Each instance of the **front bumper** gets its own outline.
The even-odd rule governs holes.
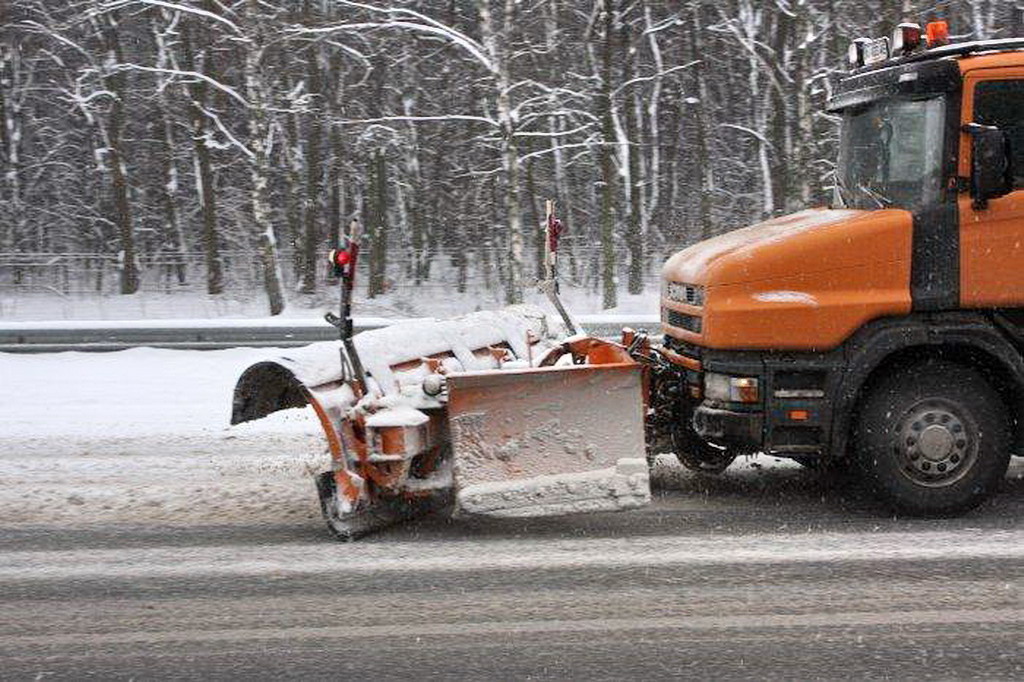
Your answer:
[[[783,356],[759,351],[726,351],[707,349],[667,336],[664,345],[671,351],[692,361],[696,368],[686,366],[684,384],[685,394],[697,400],[687,402],[681,416],[693,429],[688,429],[701,440],[741,453],[766,452],[775,454],[808,456],[828,454],[832,420],[832,403],[828,397],[835,394],[836,386],[846,366],[842,348],[828,354],[790,353]],[[704,398],[704,372],[712,372],[739,377],[757,377],[761,391],[761,402],[756,404],[728,403]]]
[[[703,439],[711,443],[740,451],[755,451],[762,448],[763,440],[764,419],[762,412],[741,412],[715,407],[702,403],[693,412],[693,426],[696,433]]]

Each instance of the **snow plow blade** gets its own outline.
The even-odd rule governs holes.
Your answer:
[[[646,370],[623,345],[588,337],[566,338],[560,323],[528,305],[487,311],[451,319],[410,322],[357,335],[353,339],[365,369],[365,382],[341,370],[345,351],[340,343],[316,343],[252,365],[240,377],[235,388],[232,424],[257,419],[280,409],[311,406],[324,430],[331,464],[316,480],[327,527],[339,538],[350,540],[391,524],[433,512],[522,517],[627,509],[645,505],[650,497],[644,446]]]
[[[650,499],[648,472],[645,456],[643,382],[642,367],[634,362],[599,365],[569,365],[518,370],[459,373],[448,377],[448,418],[452,441],[457,512],[510,517],[527,517],[628,509],[646,505]]]

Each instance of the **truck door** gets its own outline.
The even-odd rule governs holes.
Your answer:
[[[991,307],[1024,308],[1024,67],[979,69],[965,74],[963,100],[963,123],[974,122],[998,127],[1009,134],[1015,179],[1014,191],[1005,196],[989,201],[984,208],[975,208],[968,193],[961,194],[959,201],[961,248],[960,258],[961,276],[961,303],[963,307]],[[967,134],[961,133],[959,176],[966,179],[970,176],[970,140]]]

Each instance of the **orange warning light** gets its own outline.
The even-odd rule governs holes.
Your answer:
[[[949,32],[948,23],[943,20],[929,22],[926,26],[926,36],[927,44],[929,48],[948,44],[949,40]]]

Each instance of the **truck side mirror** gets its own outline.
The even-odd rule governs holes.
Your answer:
[[[964,126],[965,132],[971,135],[972,162],[970,184],[971,195],[976,208],[985,208],[988,200],[1006,195],[1013,189],[1013,175],[1011,169],[1009,142],[1005,132],[994,126],[988,126],[972,123]]]

